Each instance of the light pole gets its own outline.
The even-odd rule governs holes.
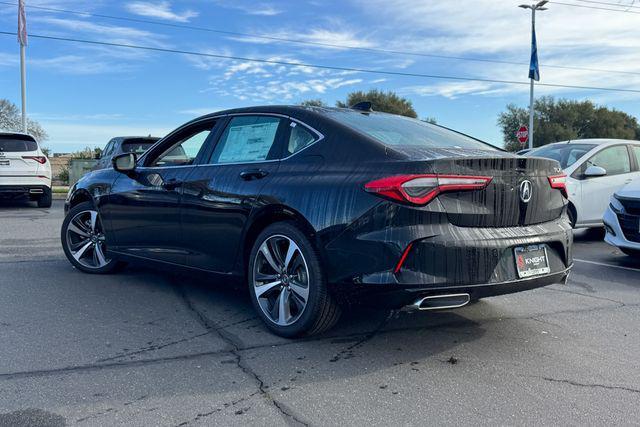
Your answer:
[[[532,24],[531,28],[532,36],[532,42],[531,59],[529,72],[530,84],[530,105],[529,130],[528,147],[529,149],[533,148],[534,126],[534,81],[539,80],[539,69],[537,53],[537,44],[535,32],[535,17],[536,11],[543,11],[548,9],[543,6],[550,0],[542,0],[535,4],[528,5],[526,4],[519,5],[519,8],[530,9],[532,13]]]

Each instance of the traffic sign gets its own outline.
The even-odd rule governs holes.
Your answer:
[[[528,141],[529,131],[528,133],[528,128],[525,126],[521,126],[517,132],[516,131],[516,136],[519,142],[523,145]]]

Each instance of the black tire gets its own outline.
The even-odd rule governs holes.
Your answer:
[[[45,188],[43,193],[37,200],[37,204],[39,208],[50,208],[52,205],[52,190],[48,188]]]
[[[92,202],[82,202],[70,209],[63,222],[61,229],[61,241],[64,253],[71,264],[80,271],[91,274],[107,274],[115,271],[124,265],[115,258],[107,259],[103,249],[99,250],[103,255],[106,262],[104,265],[92,267],[85,261],[80,261],[74,257],[72,248],[69,246],[74,243],[70,241],[71,237],[68,238],[70,222],[80,215],[92,211],[98,213]],[[97,214],[97,226],[96,230],[102,231],[100,223],[99,214]],[[101,248],[106,247],[106,241],[102,241]],[[91,251],[90,247],[85,251]],[[83,241],[89,243],[89,240]]]
[[[341,312],[339,305],[328,291],[325,274],[317,250],[301,230],[290,222],[281,222],[270,225],[258,235],[251,251],[247,268],[247,276],[251,299],[257,314],[271,331],[277,335],[288,338],[314,335],[326,331],[335,325],[339,319]],[[304,269],[306,281],[306,292],[308,296],[304,308],[298,310],[290,324],[281,325],[264,312],[268,310],[269,300],[273,299],[273,309],[281,301],[280,297],[285,288],[288,290],[293,306],[286,299],[288,307],[295,308],[299,305],[301,300],[295,292],[294,283],[300,279],[300,273],[294,274],[284,269],[285,274],[281,274],[279,278],[283,285],[274,287],[268,291],[259,299],[256,292],[257,286],[256,276],[262,268],[271,269],[263,254],[259,257],[260,249],[265,242],[273,242],[275,238],[285,242],[285,238],[295,243],[299,249],[298,253],[302,255],[294,255],[298,269]],[[286,275],[290,277],[290,285],[286,284],[285,279]],[[264,295],[276,295],[266,297]],[[293,260],[290,265],[294,264]]]
[[[627,255],[632,257],[636,257],[640,258],[640,250],[638,250],[627,248],[619,248],[623,253]]]

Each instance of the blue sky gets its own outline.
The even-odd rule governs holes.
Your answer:
[[[36,10],[28,6],[40,6],[211,28],[220,30],[341,45],[507,61],[528,62],[530,13],[518,8],[518,0],[343,0],[291,1],[229,0],[135,1],[27,0],[28,30],[33,34],[69,37],[245,57],[412,73],[433,74],[526,81],[528,66],[441,59],[287,43],[134,22]],[[439,80],[284,66],[241,61],[78,44],[30,38],[28,49],[28,110],[31,117],[40,121],[51,136],[46,144],[56,152],[74,151],[87,146],[102,146],[114,135],[150,134],[160,136],[195,116],[221,109],[260,104],[289,104],[316,97],[330,104],[345,97],[350,90],[390,89],[412,100],[419,117],[435,117],[438,122],[502,146],[502,138],[495,120],[508,102],[528,106],[528,87],[495,83]],[[542,82],[550,83],[640,89],[640,15],[594,10],[549,3],[549,10],[539,14],[537,26]],[[587,99],[640,116],[639,94],[539,87],[536,95],[547,94],[575,99]],[[0,97],[20,104],[18,46],[15,37],[0,35]],[[16,31],[16,7],[0,3],[0,31]],[[547,64],[631,71],[639,74],[610,73],[549,68]]]

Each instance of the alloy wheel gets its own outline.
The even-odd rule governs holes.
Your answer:
[[[309,270],[303,254],[298,245],[289,237],[282,235],[274,235],[266,239],[260,246],[256,256],[253,268],[252,283],[259,306],[270,321],[280,326],[287,326],[296,322],[305,310],[309,297]]]
[[[69,221],[66,232],[66,240],[69,251],[75,260],[84,267],[92,269],[98,269],[107,265],[111,261],[105,255],[105,238],[97,211],[91,210],[86,210],[78,213]]]

